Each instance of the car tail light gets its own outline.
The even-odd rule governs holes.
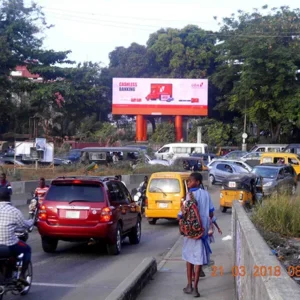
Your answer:
[[[79,184],[83,182],[80,180],[73,180],[73,184]]]
[[[43,205],[41,206],[40,206],[38,218],[39,218],[39,220],[43,221],[47,219],[46,207]]]
[[[110,208],[108,207],[104,208],[103,208],[101,212],[100,218],[100,222],[110,222],[112,219],[112,212]]]
[[[148,198],[146,196],[145,201],[145,207],[149,208],[148,207]]]

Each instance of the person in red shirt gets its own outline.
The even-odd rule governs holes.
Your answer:
[[[38,197],[38,202],[41,204],[44,197],[49,188],[50,187],[46,185],[45,178],[40,178],[40,180],[39,187],[36,188],[35,193],[35,197]]]

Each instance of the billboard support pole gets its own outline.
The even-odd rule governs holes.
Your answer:
[[[175,116],[175,126],[176,136],[176,140],[177,142],[181,142],[183,138],[183,131],[182,116],[177,116],[179,115]]]
[[[142,115],[137,115],[136,118],[136,142],[141,142],[143,141],[144,133],[144,116]]]
[[[147,120],[148,119],[144,118],[144,122],[143,135],[143,141],[147,141]]]
[[[202,143],[202,127],[200,126],[198,127],[197,128],[197,143]]]

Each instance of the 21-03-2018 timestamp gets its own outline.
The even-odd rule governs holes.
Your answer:
[[[274,276],[279,277],[285,271],[282,271],[281,266],[263,266],[265,265],[260,266],[256,265],[252,269],[248,270],[245,266],[241,265],[242,266],[233,266],[231,269],[232,276],[237,277],[239,276],[242,277],[250,275],[250,276],[259,277]],[[287,272],[289,276],[294,277],[300,277],[300,265],[298,266],[290,266],[287,268]],[[211,267],[212,272],[211,275],[212,277],[223,276],[224,274],[224,268],[221,266],[217,266],[215,265]]]

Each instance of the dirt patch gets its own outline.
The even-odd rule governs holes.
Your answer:
[[[300,285],[300,238],[289,238],[283,237],[276,233],[266,232],[258,228],[259,231],[271,249],[273,253],[278,259],[282,265],[287,271],[292,278]]]

